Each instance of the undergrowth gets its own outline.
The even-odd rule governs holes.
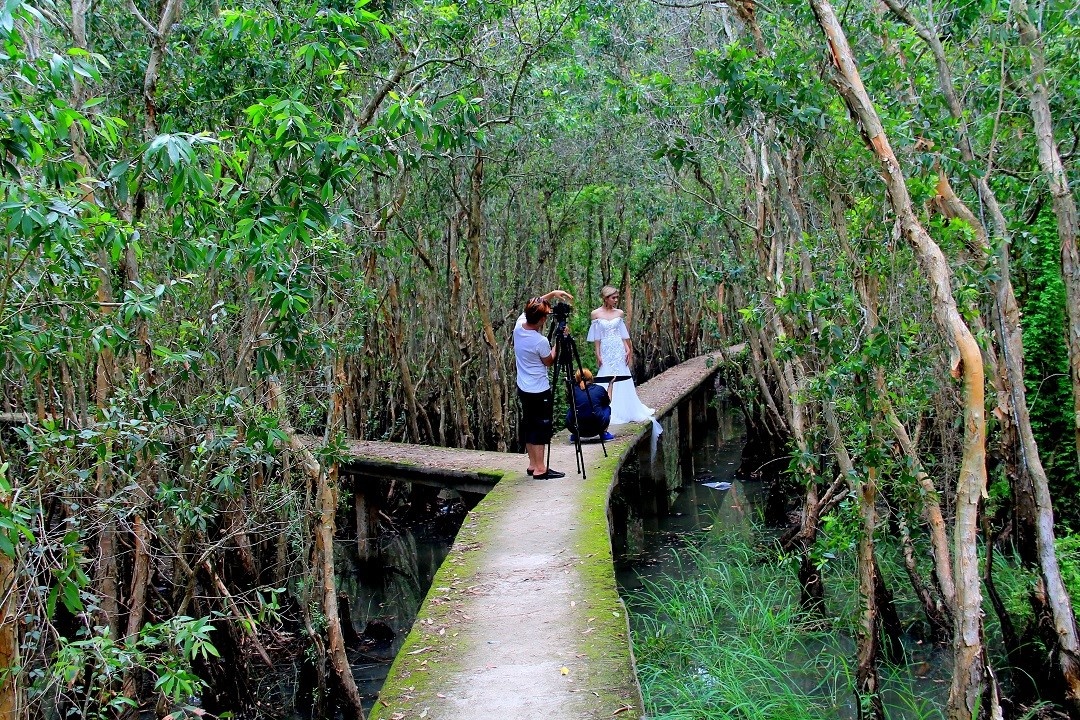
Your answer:
[[[798,611],[798,588],[794,566],[777,558],[774,549],[731,533],[722,536],[710,535],[679,551],[682,563],[697,569],[678,573],[679,581],[645,582],[630,598],[634,648],[648,716],[657,720],[726,720],[785,720],[854,718],[857,714],[854,686],[854,643],[846,630],[851,623],[840,617],[810,622]],[[883,699],[888,717],[915,720],[943,717],[935,693],[927,689],[935,680],[926,677],[925,662],[882,668]]]

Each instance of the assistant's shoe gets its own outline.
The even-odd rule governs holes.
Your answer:
[[[533,476],[534,474],[534,470],[530,468],[526,471],[528,476]]]
[[[615,436],[606,430],[603,434],[603,439],[605,442],[614,440]]]
[[[534,479],[554,479],[561,478],[565,477],[565,473],[549,468],[548,468],[546,472],[539,474],[534,474]]]

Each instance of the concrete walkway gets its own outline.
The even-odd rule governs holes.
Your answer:
[[[638,440],[650,431],[651,423],[615,426],[616,440],[607,444],[607,459],[598,444],[583,445],[588,479],[575,473],[574,447],[563,430],[552,442],[551,466],[568,474],[561,480],[535,480],[527,476],[525,454],[506,454],[357,441],[349,448],[356,461],[395,466],[406,472],[440,471],[467,477],[502,478],[467,518],[438,573],[370,715],[371,719],[504,720],[548,718],[638,718],[644,714],[629,641],[626,613],[615,586],[607,517],[607,500],[618,469]],[[712,375],[721,357],[698,357],[666,372],[639,388],[640,399],[662,415]]]

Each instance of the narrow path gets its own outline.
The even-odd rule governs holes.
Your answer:
[[[616,441],[607,444],[607,459],[598,443],[583,446],[588,479],[574,473],[574,448],[564,430],[553,439],[551,465],[568,473],[562,480],[535,480],[527,476],[525,455],[464,451],[413,445],[355,442],[349,449],[358,462],[377,461],[416,471],[501,474],[500,482],[468,516],[451,551],[435,579],[370,717],[376,719],[426,718],[444,720],[641,717],[643,711],[629,644],[626,614],[616,590],[607,520],[607,500],[619,465],[652,424],[644,423],[614,427]],[[663,414],[708,378],[721,358],[699,357],[669,370],[638,389],[643,401]]]

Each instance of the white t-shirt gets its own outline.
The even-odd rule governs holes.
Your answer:
[[[514,328],[514,347],[516,360],[517,380],[517,387],[525,392],[536,393],[547,391],[550,387],[547,369],[543,362],[543,358],[550,355],[551,347],[545,336],[535,330],[529,330],[520,325]]]

